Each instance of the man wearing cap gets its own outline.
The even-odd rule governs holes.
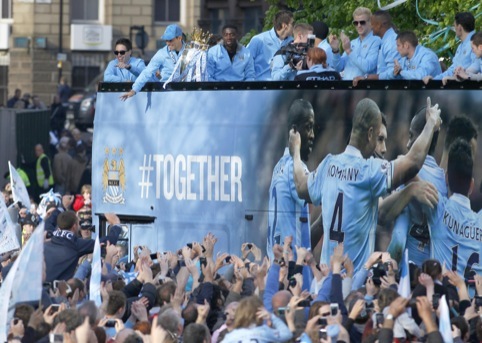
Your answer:
[[[79,224],[79,220],[74,211],[66,211],[59,214],[57,221],[58,229],[54,231],[51,239],[44,244],[44,252],[46,267],[46,282],[51,282],[54,280],[67,280],[73,278],[78,262],[79,258],[87,254],[93,253],[95,241],[91,239],[83,239],[78,237]],[[119,235],[121,231],[120,221],[116,214],[109,213],[105,213],[106,218],[112,226],[109,231],[108,235],[100,239],[101,243],[109,241],[112,244],[116,244]]]
[[[333,54],[332,49],[329,42],[327,38],[329,31],[328,25],[321,21],[315,21],[312,25],[313,29],[313,33],[315,36],[315,46],[319,48],[324,50],[327,56],[326,61],[327,66],[333,68]]]
[[[185,44],[182,39],[182,29],[176,24],[172,24],[167,27],[161,39],[166,40],[166,46],[158,51],[153,57],[148,65],[137,78],[132,87],[132,90],[122,95],[120,99],[124,101],[128,98],[133,96],[141,90],[145,84],[147,82],[151,81],[155,76],[156,71],[160,71],[160,82],[166,82],[173,72],[175,66],[185,47]]]

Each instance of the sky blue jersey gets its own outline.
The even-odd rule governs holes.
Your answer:
[[[420,267],[425,260],[430,258],[431,254],[430,243],[430,235],[427,223],[427,218],[418,202],[413,199],[407,207],[407,211],[403,211],[395,223],[392,235],[392,239],[388,250],[392,256],[397,259],[402,256],[402,253],[407,247],[409,259]],[[432,183],[441,194],[446,197],[448,193],[445,178],[445,173],[443,169],[438,166],[433,156],[427,155],[422,168],[418,174],[419,179]]]
[[[268,231],[267,254],[273,259],[272,247],[276,244],[282,245],[286,236],[293,236],[293,245],[307,248],[311,248],[310,235],[310,225],[309,208],[306,201],[298,197],[293,177],[293,160],[289,153],[289,149],[286,148],[282,157],[276,165],[273,171],[269,194]],[[308,174],[308,169],[304,164],[305,173]]]
[[[445,264],[446,268],[455,271],[466,279],[472,278],[474,273],[482,274],[482,266],[480,263],[480,254],[482,250],[482,221],[481,217],[471,210],[470,201],[466,196],[455,193],[448,198],[439,193],[439,203],[434,209],[426,208],[431,237],[432,258],[434,258]]]
[[[378,214],[378,198],[384,195],[391,189],[393,174],[393,162],[375,158],[364,159],[359,150],[349,144],[344,153],[337,155],[328,155],[320,164],[316,170],[308,176],[308,189],[311,200],[314,205],[322,205],[324,234],[321,258],[321,263],[329,263],[334,249],[337,244],[343,242],[345,251],[353,262],[356,272],[360,269],[374,250],[374,243]]]

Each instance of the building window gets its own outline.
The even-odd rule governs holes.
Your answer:
[[[257,31],[258,32],[262,31],[262,18],[263,12],[261,7],[246,7],[248,8],[244,8],[244,28],[243,26],[244,33],[246,33],[253,29]]]
[[[12,18],[12,0],[1,0],[0,15],[0,19],[7,19]]]
[[[101,72],[100,67],[96,66],[72,66],[72,89],[75,91],[79,91],[84,90],[84,88],[88,86]]]
[[[9,94],[8,93],[8,66],[6,66],[0,65],[0,108],[2,104],[6,107]]]
[[[154,5],[154,22],[180,22],[180,0],[155,0]]]
[[[71,19],[81,21],[99,21],[99,0],[76,0],[71,2]]]
[[[212,8],[214,9],[209,9],[209,13],[210,25],[209,31],[214,34],[221,34],[222,27],[226,24],[226,20],[228,15],[228,10],[224,8]]]

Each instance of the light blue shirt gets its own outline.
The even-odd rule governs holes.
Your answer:
[[[381,40],[381,44],[378,56],[377,71],[380,80],[390,79],[390,74],[393,75],[394,63],[395,60],[399,60],[401,57],[397,49],[396,43],[397,33],[390,27],[385,33]]]
[[[208,50],[208,62],[207,66],[209,81],[254,81],[255,76],[254,63],[249,50],[242,45],[238,43],[235,56],[234,56],[232,62],[225,47],[219,44],[214,46]]]
[[[430,258],[431,254],[430,247],[430,235],[425,214],[417,201],[412,200],[404,211],[395,222],[391,241],[388,250],[393,257],[403,256],[403,252],[407,247],[409,260],[421,267],[424,261]],[[446,197],[448,193],[445,178],[445,173],[443,169],[438,166],[433,156],[427,155],[422,168],[418,174],[419,179],[432,183],[441,194]]]
[[[333,61],[333,54],[332,49],[327,39],[324,39],[323,41],[319,43],[318,47],[324,50],[327,56],[327,58],[326,63],[329,67],[334,68]]]
[[[479,81],[480,81],[480,79],[482,71],[482,67],[481,58],[476,58],[472,63],[466,70],[466,73],[472,78],[475,76],[479,76],[475,79]]]
[[[293,37],[288,37],[283,40],[279,39],[274,28],[270,30],[263,32],[253,37],[247,46],[251,53],[251,55],[254,61],[255,75],[256,80],[259,81],[271,80],[271,72],[270,65],[274,55],[281,47],[285,46],[293,40]]]
[[[455,270],[459,274],[467,279],[471,273],[482,274],[482,264],[480,260],[480,254],[482,251],[482,220],[476,213],[471,210],[470,200],[466,196],[455,193],[448,198],[439,193],[439,203],[434,209],[426,208],[431,237],[432,257],[438,260],[445,265],[448,270]]]
[[[417,45],[414,54],[412,58],[404,57],[399,60],[399,63],[402,69],[399,75],[395,76],[391,74],[389,79],[421,80],[426,76],[430,76],[434,77],[442,72],[441,69],[440,64],[438,60],[438,56],[432,50],[425,47],[421,45]]]
[[[461,42],[457,48],[455,55],[453,59],[452,64],[446,71],[434,77],[434,79],[439,80],[443,79],[443,77],[449,76],[453,76],[454,72],[457,67],[462,67],[465,69],[469,67],[473,63],[476,58],[475,54],[472,52],[471,43],[471,39],[475,32],[476,31],[471,31],[467,36],[464,41]]]
[[[134,82],[141,72],[146,68],[144,60],[131,56],[127,64],[130,64],[130,69],[120,68],[117,67],[118,61],[117,59],[110,61],[104,73],[104,82]]]
[[[335,247],[340,243],[344,242],[344,250],[353,262],[356,272],[360,269],[373,251],[378,214],[378,198],[384,195],[391,189],[393,174],[393,162],[375,158],[365,159],[357,148],[348,145],[343,153],[338,155],[327,155],[315,171],[309,174],[307,183],[309,195],[314,205],[322,205],[323,211],[323,225],[324,231],[321,263],[329,263]]]
[[[269,191],[268,231],[267,253],[271,260],[273,257],[272,247],[276,244],[282,245],[286,236],[292,236],[294,245],[307,248],[311,248],[310,233],[310,220],[308,204],[298,196],[293,178],[293,160],[289,153],[289,149],[285,148],[284,154],[274,168]],[[303,164],[304,170],[307,175],[309,172],[305,164]]]
[[[132,87],[133,90],[138,94],[146,82],[151,82],[156,80],[155,75],[156,71],[159,70],[161,74],[161,78],[160,81],[163,82],[167,81],[173,72],[176,64],[179,58],[181,57],[185,47],[185,44],[183,43],[181,50],[177,53],[168,49],[168,45],[158,51],[152,58],[150,62],[147,66],[142,72],[136,80]]]
[[[238,328],[228,333],[222,341],[224,343],[251,343],[255,342],[259,343],[282,342],[288,341],[292,338],[292,334],[287,325],[279,318],[272,314],[271,319],[273,327],[269,327],[266,325],[256,326],[249,328]]]
[[[274,56],[272,61],[271,80],[275,81],[279,81],[294,80],[297,73],[297,69],[292,68],[289,63],[285,63],[287,59],[285,54],[279,54]]]
[[[368,74],[376,74],[379,48],[380,48],[381,40],[378,36],[373,35],[372,30],[363,40],[359,37],[351,41],[351,51],[350,55],[344,53],[340,58],[340,54],[333,54],[334,69],[343,74],[343,80],[352,80],[356,77]]]

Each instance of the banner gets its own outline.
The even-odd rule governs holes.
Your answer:
[[[3,196],[0,195],[0,254],[14,250],[16,250],[20,248],[19,242],[15,232],[15,228],[13,223],[8,212]]]
[[[15,202],[21,202],[23,206],[27,208],[30,212],[31,205],[30,202],[30,198],[26,187],[22,179],[17,171],[9,161],[8,164],[9,164],[10,178],[13,197]]]
[[[315,140],[307,165],[313,171],[327,154],[343,153],[349,138],[354,108],[360,99],[367,97],[375,101],[388,120],[387,159],[395,159],[398,155],[406,153],[411,118],[426,102],[427,95],[442,108],[443,125],[436,151],[437,159],[441,154],[446,127],[452,117],[465,113],[481,128],[482,118],[479,114],[482,103],[479,90],[455,90],[305,89],[234,90],[171,91],[141,92],[123,102],[119,100],[120,92],[112,91],[99,92],[97,98],[93,147],[92,190],[93,213],[111,212],[135,218],[143,217],[141,222],[150,224],[149,229],[140,229],[142,237],[160,251],[177,248],[193,240],[200,241],[207,232],[213,232],[218,238],[217,249],[238,253],[242,242],[252,242],[263,249],[267,243],[269,188],[274,167],[281,157],[288,142],[288,110],[293,100],[301,98],[311,102],[315,115]],[[482,208],[482,197],[477,186],[471,198],[475,210]],[[380,235],[383,248],[387,246],[390,237],[388,229]],[[482,155],[475,159],[474,171],[482,170]]]

